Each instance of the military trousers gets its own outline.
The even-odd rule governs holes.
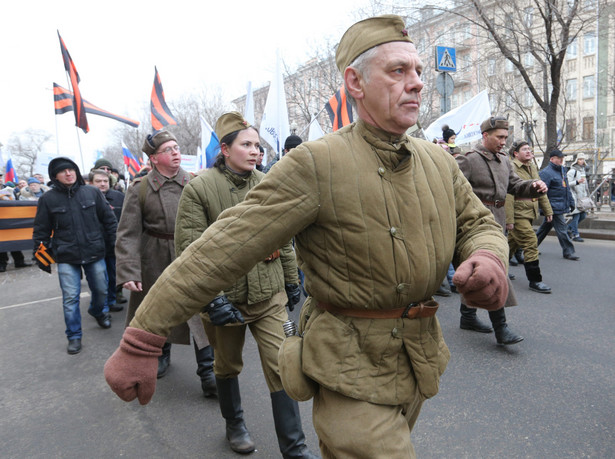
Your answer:
[[[242,354],[245,341],[246,328],[249,328],[256,342],[266,382],[271,393],[283,390],[278,367],[278,352],[285,337],[282,325],[288,318],[285,306],[287,299],[285,292],[280,292],[269,299],[250,306],[238,304],[233,305],[243,312],[247,308],[264,311],[261,315],[255,317],[245,314],[246,324],[223,326],[215,326],[208,322],[204,322],[206,332],[215,354],[214,365],[214,372],[217,378],[225,379],[237,377],[241,373],[243,366],[243,359]]]
[[[313,401],[313,423],[319,439],[319,445],[323,459],[367,459],[416,458],[410,435],[419,414],[423,401],[418,392],[412,402],[401,405],[380,405],[348,397],[321,386]]]
[[[538,243],[536,234],[534,231],[531,219],[523,218],[515,218],[515,221],[513,230],[508,231],[508,240],[511,257],[517,249],[523,250],[525,262],[530,262],[538,260]]]

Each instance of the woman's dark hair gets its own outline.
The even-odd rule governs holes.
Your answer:
[[[226,144],[229,148],[236,139],[238,135],[242,130],[238,130],[230,133],[226,135],[221,139],[220,138],[218,149],[220,149],[222,144]],[[213,167],[219,168],[225,164],[225,158],[221,151],[217,155]],[[248,127],[254,129],[258,134],[258,130],[253,126]]]

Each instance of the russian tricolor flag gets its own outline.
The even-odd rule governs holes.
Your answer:
[[[127,169],[131,179],[133,179],[140,170],[142,165],[139,159],[134,156],[122,141],[122,147],[123,153],[124,163]]]
[[[198,169],[209,168],[213,166],[219,149],[219,139],[207,121],[201,116],[200,116],[202,132],[201,135],[201,153],[198,162]]]
[[[18,182],[18,178],[12,162],[12,158],[9,158],[9,159],[6,164],[5,180],[5,184],[6,183],[10,181],[16,184]]]

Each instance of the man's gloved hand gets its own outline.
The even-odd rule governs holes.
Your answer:
[[[48,263],[47,265],[43,264],[40,260],[36,259],[36,264],[38,268],[50,274],[51,274],[52,270],[51,271],[51,267]]]
[[[502,261],[494,254],[487,250],[479,250],[473,254],[458,267],[453,278],[453,282],[456,286],[459,292],[463,295],[469,306],[479,307],[489,310],[497,310],[503,306],[507,298],[509,289],[506,269]]]
[[[288,303],[287,301],[286,307],[288,307],[289,311],[293,311],[296,304],[298,304],[300,300],[301,296],[301,291],[298,284],[291,284],[285,284],[285,289],[288,299]]]
[[[208,312],[212,325],[221,326],[231,323],[239,322],[244,323],[244,319],[240,311],[235,308],[225,295],[222,295],[215,298],[210,304],[203,308],[203,312]]]
[[[156,385],[158,364],[158,358],[162,353],[162,348],[167,338],[132,327],[127,327],[124,333],[119,347],[107,361],[104,367],[104,373],[106,381],[113,391],[123,400],[128,402],[137,398],[142,405],[148,404],[154,393]]]

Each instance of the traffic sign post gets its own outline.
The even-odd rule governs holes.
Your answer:
[[[436,70],[442,72],[456,72],[456,49],[453,47],[436,46],[435,50],[436,64]]]

